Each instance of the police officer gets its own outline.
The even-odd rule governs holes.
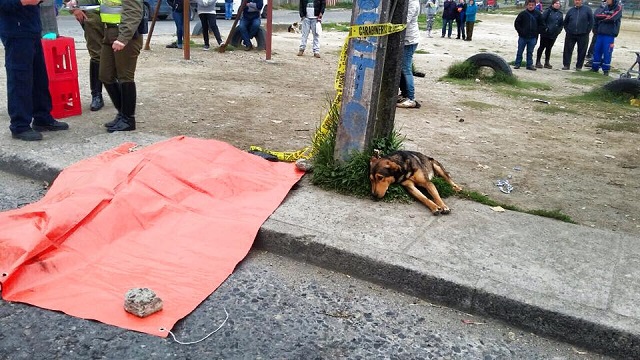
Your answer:
[[[104,36],[100,60],[99,77],[117,110],[118,114],[113,121],[104,124],[108,132],[135,130],[136,85],[134,79],[138,56],[142,47],[142,35],[137,31],[143,16],[143,5],[142,0],[101,0],[100,13],[101,20],[104,24]]]
[[[49,84],[41,41],[42,24],[40,17],[40,0],[0,0],[0,38],[5,48],[5,65],[7,76],[8,110],[12,137],[26,141],[35,141],[43,139],[40,131],[48,131],[67,130],[69,127],[67,123],[57,121],[51,116],[52,102],[49,90]]]
[[[90,57],[90,65],[89,69],[91,94],[92,98],[90,109],[92,111],[100,110],[104,105],[102,94],[102,84],[99,79],[100,56],[102,44],[102,40],[104,35],[104,26],[101,21],[98,9],[90,9],[76,8],[74,5],[82,7],[89,6],[99,6],[99,0],[71,0],[68,5],[72,9],[71,11],[84,30],[84,35],[87,47]]]

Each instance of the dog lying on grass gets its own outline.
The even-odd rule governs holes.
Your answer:
[[[393,183],[399,183],[413,196],[430,209],[433,215],[449,214],[451,210],[442,200],[437,189],[430,180],[436,175],[441,177],[452,186],[455,191],[462,191],[461,187],[454,183],[442,165],[434,159],[413,151],[397,151],[385,156],[380,156],[379,150],[374,150],[374,154],[370,160],[370,172],[371,192],[374,197],[381,198],[385,195],[389,186]],[[416,186],[426,189],[433,199],[433,201],[426,197]]]

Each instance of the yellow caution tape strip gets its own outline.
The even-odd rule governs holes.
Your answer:
[[[347,60],[348,40],[351,38],[356,38],[376,36],[384,36],[404,30],[407,26],[404,24],[396,24],[386,23],[384,24],[352,25],[343,45],[338,63],[338,67],[335,78],[334,87],[336,91],[336,95],[331,105],[330,110],[323,120],[313,137],[313,143],[317,143],[329,134],[332,126],[332,112],[339,112],[342,96],[346,71]],[[304,148],[293,152],[286,152],[269,150],[254,146],[250,146],[250,151],[257,151],[269,154],[277,157],[279,161],[289,162],[293,162],[301,158],[306,159],[313,157],[316,151],[311,145]]]

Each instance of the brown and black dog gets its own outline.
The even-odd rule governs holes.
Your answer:
[[[434,215],[443,214],[449,214],[450,210],[441,198],[435,186],[430,180],[436,175],[441,177],[452,186],[455,191],[459,191],[463,189],[453,182],[451,178],[442,165],[434,159],[417,152],[411,151],[396,151],[388,155],[381,157],[379,150],[374,150],[374,156],[371,157],[370,164],[370,171],[371,191],[373,196],[379,198],[384,197],[389,186],[393,183],[399,183],[412,195],[429,208]],[[433,199],[433,201],[426,197],[416,186],[426,189]]]

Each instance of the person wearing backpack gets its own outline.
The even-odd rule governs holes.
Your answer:
[[[537,52],[536,68],[542,68],[553,69],[552,65],[549,63],[551,51],[554,44],[563,27],[563,13],[560,9],[561,5],[559,0],[552,0],[551,6],[544,11],[542,18],[544,25],[544,30],[540,35],[540,43]],[[542,66],[541,59],[543,51],[545,55],[545,62]]]

